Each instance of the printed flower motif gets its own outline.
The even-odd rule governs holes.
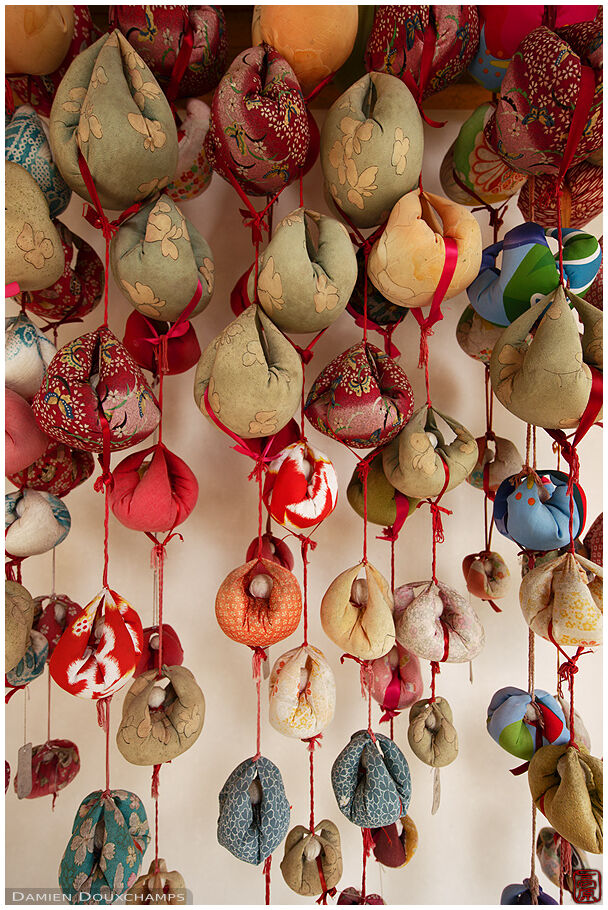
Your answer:
[[[57,382],[51,390],[46,392],[44,396],[44,402],[53,406],[57,406],[61,414],[68,419],[73,419],[72,399],[69,393],[69,387],[64,387],[59,377]]]
[[[403,175],[407,162],[407,153],[409,152],[410,144],[409,137],[404,136],[403,130],[399,127],[395,129],[394,140],[391,162],[392,166],[395,167],[397,175]]]
[[[159,192],[167,186],[170,182],[170,176],[165,176],[160,178],[155,178],[145,183],[140,184],[137,188],[137,193],[140,200],[152,195],[156,192]]]
[[[153,316],[157,315],[166,304],[166,300],[160,300],[155,294],[152,288],[136,281],[134,286],[122,278],[120,282],[133,303],[142,313]]]
[[[361,152],[361,142],[370,141],[373,131],[374,123],[371,119],[362,122],[347,116],[342,119],[340,123],[340,128],[343,134],[342,141],[344,148],[344,155],[345,159],[352,158],[353,153],[358,154]]]
[[[133,71],[145,68],[145,63],[139,54],[125,40],[122,51],[124,59],[130,72],[131,78],[133,75]]]
[[[169,213],[173,211],[167,202],[159,201],[150,213],[144,239],[148,243],[160,242],[162,257],[168,257],[175,261],[179,258],[179,251],[174,241],[184,238],[189,240],[183,219],[181,226],[174,224]]]
[[[146,99],[154,101],[160,96],[161,90],[157,83],[148,81],[144,82],[143,78],[139,70],[135,69],[129,73],[131,82],[131,86],[134,90],[133,99],[142,112],[143,111]]]
[[[274,260],[271,255],[258,275],[258,297],[263,307],[271,311],[275,308],[278,310],[282,310],[285,304],[282,294],[282,281],[279,273],[275,271]]]
[[[93,75],[91,79],[90,86],[91,88],[96,89],[101,85],[105,85],[108,84],[108,78],[104,68],[105,67],[99,66],[94,69]]]
[[[507,403],[511,402],[514,379],[521,369],[523,364],[524,352],[511,345],[505,345],[501,351],[498,358],[500,363],[504,365],[499,374],[501,393]]]
[[[79,833],[75,835],[70,844],[70,848],[74,853],[74,861],[76,865],[82,865],[86,859],[87,853],[92,853],[94,844],[95,832],[95,827],[91,818],[86,818],[79,829]]]
[[[414,433],[410,438],[410,444],[417,454],[412,457],[412,465],[414,469],[419,470],[430,476],[434,473],[436,468],[435,459],[435,450],[432,445],[430,440],[426,433]]]
[[[147,819],[140,819],[136,812],[132,812],[129,818],[128,826],[130,834],[135,838],[148,836],[149,828]]]
[[[214,273],[215,269],[214,262],[208,257],[203,258],[203,263],[198,269],[205,281],[208,293],[212,293],[214,286]]]
[[[115,855],[115,845],[107,841],[103,846],[99,859],[99,866],[102,871],[105,871],[107,867],[107,861],[113,859]]]
[[[296,211],[284,217],[280,222],[278,227],[290,227],[294,224],[298,223],[302,223],[303,217],[300,213]]]
[[[137,854],[135,848],[130,844],[127,850],[126,861],[127,865],[134,866],[138,861]]]
[[[181,735],[187,738],[198,732],[200,728],[200,709],[197,705],[193,705],[189,710],[183,709],[175,724],[176,731]]]
[[[261,345],[259,341],[255,340],[247,343],[246,351],[243,353],[242,358],[243,365],[247,367],[257,363],[265,365],[264,353]]]
[[[346,178],[346,167],[344,149],[343,144],[338,140],[336,140],[329,153],[329,160],[331,165],[336,169],[338,178],[340,184],[344,185]],[[337,196],[337,192],[332,191],[332,195]]]
[[[337,287],[330,283],[325,274],[318,274],[316,278],[316,291],[313,296],[316,312],[321,313],[326,310],[331,311],[339,304],[339,296]]]
[[[220,344],[230,344],[232,339],[240,334],[244,331],[243,326],[238,322],[233,322],[226,327],[222,332],[218,340]]]
[[[151,120],[147,118],[142,114],[136,114],[129,112],[127,116],[128,122],[135,131],[144,136],[144,148],[152,152],[156,149],[164,147],[167,138],[165,133],[162,128],[162,124],[157,120]]]
[[[465,429],[459,426],[455,431],[457,439],[460,440],[459,450],[465,454],[469,454],[477,448],[477,443],[469,437],[469,435]]]
[[[26,222],[16,240],[16,245],[24,254],[24,259],[36,269],[44,269],[45,261],[53,257],[54,251],[54,247],[50,238],[45,237],[44,232],[40,230],[34,232],[33,226],[30,223]]]
[[[166,47],[170,47],[172,39],[170,30],[167,26],[163,31],[162,35],[163,41]]]
[[[123,893],[124,887],[124,868],[122,863],[119,863],[116,870],[113,883],[113,887],[114,895],[118,895]]]
[[[479,131],[474,146],[469,156],[470,180],[473,188],[484,194],[499,194],[512,193],[526,181],[526,176],[516,172],[511,168],[490,148],[485,140],[483,131]],[[465,175],[458,175],[462,178],[466,179]]]
[[[99,120],[93,110],[92,102],[89,99],[81,110],[77,131],[77,139],[79,144],[88,142],[91,134],[98,139],[102,138],[103,132]]]
[[[347,167],[347,178],[351,187],[348,191],[347,196],[348,200],[362,210],[364,209],[364,197],[369,197],[378,188],[374,182],[379,168],[375,166],[369,166],[358,176],[354,167]],[[352,158],[349,165],[353,164]]]
[[[603,343],[602,341],[603,333],[602,319],[598,319],[594,326],[593,325],[592,336],[593,340],[588,345],[585,352],[586,360],[592,364],[590,365],[598,365],[602,363]]]
[[[170,732],[168,727],[156,716],[156,712],[150,713],[141,721],[137,728],[137,736],[142,739],[146,739],[151,736],[155,740],[165,746],[170,740]]]
[[[215,379],[211,377],[208,384],[208,400],[212,409],[216,415],[220,413],[221,407],[219,394],[216,389]]]
[[[71,89],[68,94],[69,101],[63,102],[62,107],[63,110],[70,113],[76,113],[80,112],[82,105],[87,93],[87,88],[80,86]]]
[[[261,436],[265,436],[273,434],[277,430],[276,417],[276,410],[260,411],[255,414],[255,419],[251,421],[249,425],[249,432]]]

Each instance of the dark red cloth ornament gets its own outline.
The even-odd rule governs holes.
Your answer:
[[[593,218],[602,213],[603,207],[603,168],[584,160],[568,169],[564,178],[560,202],[562,227],[584,228]],[[546,229],[556,228],[558,221],[556,191],[556,176],[539,174],[530,179],[524,184],[518,196],[517,203],[519,209],[526,221],[534,221]]]
[[[247,195],[273,195],[299,176],[306,163],[310,145],[310,128],[307,110],[297,78],[288,63],[271,47],[263,45],[245,50],[234,60],[213,96],[209,129],[205,141],[205,150],[212,168],[227,180],[233,179]]]
[[[569,25],[594,19],[598,9],[598,5],[580,5],[576,4],[551,6],[537,5],[489,5],[479,5],[479,12],[485,28],[485,39],[488,52],[499,59],[508,60],[513,56],[522,41],[531,31],[543,25],[556,29]]]
[[[161,442],[152,447],[130,454],[117,465],[112,472],[113,486],[109,493],[110,505],[115,516],[124,526],[136,531],[149,532],[169,531],[186,520],[194,508],[198,497],[198,483],[193,473],[184,461],[165,447]]]
[[[143,648],[141,656],[134,673],[134,678],[158,667],[158,661],[159,625],[154,625],[143,629]],[[178,635],[171,625],[163,623],[162,642],[162,662],[167,666],[181,666],[183,662],[184,652]]]
[[[80,770],[80,763],[79,752],[76,744],[68,740],[60,739],[54,739],[33,747],[32,754],[32,788],[26,799],[32,799],[52,795],[54,797],[74,779]],[[18,789],[18,772],[14,779],[15,793]]]
[[[262,545],[260,555],[261,558],[269,560],[292,572],[294,565],[294,558],[287,544],[282,540],[267,532],[261,537]],[[251,543],[247,550],[246,557],[246,562],[253,560],[258,554],[259,540],[257,536]]]
[[[123,344],[138,365],[156,375],[159,371],[158,362],[161,355],[161,341],[163,335],[167,335],[166,347],[167,359],[165,375],[175,375],[185,372],[195,366],[201,355],[201,350],[194,328],[190,322],[186,321],[180,324],[179,334],[168,335],[171,327],[170,323],[147,319],[144,315],[134,310],[126,321]]]
[[[216,87],[226,68],[227,41],[225,17],[221,7],[186,5],[119,5],[110,7],[109,19],[110,25],[120,30],[151,70],[170,99],[195,96],[207,93]],[[173,77],[176,69],[184,71],[176,85]]]
[[[360,905],[364,904],[375,905],[384,905],[385,903],[381,896],[377,894],[368,894],[363,898],[359,889],[350,887],[341,892],[337,900],[337,905]]]
[[[62,276],[50,287],[36,291],[24,292],[16,297],[28,311],[49,321],[65,324],[79,321],[96,307],[100,301],[104,290],[104,269],[103,262],[92,247],[62,224],[56,222],[64,250],[65,264]],[[77,258],[73,264],[74,252]]]
[[[22,471],[11,475],[7,475],[9,480],[19,488],[28,488],[49,493],[61,498],[88,479],[93,473],[95,466],[94,458],[89,452],[73,449],[62,443],[50,442],[45,452],[34,462]]]
[[[465,72],[472,61],[479,45],[480,24],[477,6],[453,5],[418,6],[410,5],[375,6],[374,23],[366,45],[365,62],[368,71],[386,72],[403,80],[419,101],[442,90]]]

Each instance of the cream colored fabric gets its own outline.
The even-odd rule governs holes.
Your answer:
[[[336,688],[334,674],[327,660],[320,650],[311,645],[304,645],[287,652],[276,660],[271,673],[269,683],[269,717],[271,725],[279,732],[286,736],[305,739],[323,732],[333,719],[336,700]]]
[[[393,618],[393,600],[387,580],[369,563],[364,565],[360,563],[342,573],[331,583],[322,600],[321,607],[321,621],[324,631],[332,641],[345,652],[363,660],[371,660],[381,657],[389,651],[395,642],[395,628]],[[352,600],[352,585],[363,570],[367,586],[367,600],[363,603],[358,603]]]

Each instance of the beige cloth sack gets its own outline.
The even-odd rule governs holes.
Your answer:
[[[244,438],[253,438],[273,435],[285,426],[300,406],[303,380],[302,364],[298,354],[292,345],[259,307],[250,306],[223,330],[221,334],[209,344],[199,360],[195,376],[194,389],[195,400],[202,413],[207,416],[204,399],[207,386],[209,405],[220,421],[235,433]]]
[[[319,872],[318,859],[320,862],[327,890],[334,888],[340,880],[343,869],[340,835],[337,826],[332,821],[324,820],[316,825],[314,835],[309,829],[299,824],[288,833],[285,843],[285,854],[280,866],[283,877],[287,885],[296,893],[303,896],[316,896],[324,892]]]
[[[158,864],[158,872],[155,871],[155,860],[152,861],[147,874],[140,876],[127,892],[128,898],[127,903],[146,906],[169,905],[184,905],[187,901],[186,884],[182,875],[176,871],[167,871],[166,861],[159,857]]]
[[[28,647],[34,618],[34,602],[30,594],[24,586],[13,581],[5,580],[5,673],[9,672],[15,668],[23,658]]]
[[[504,406],[523,421],[549,429],[576,428],[588,403],[592,385],[592,375],[589,367],[603,369],[602,312],[583,299],[564,289],[560,285],[505,328],[494,348],[490,362],[490,374],[493,391]],[[583,323],[582,339],[569,302]],[[601,410],[596,419],[601,421]],[[537,322],[534,334],[529,338]]]
[[[536,751],[532,757],[528,771],[528,780],[532,797],[536,805],[559,834],[577,848],[595,854],[603,853],[603,762],[589,754],[583,746],[579,749],[568,745],[546,745]]]
[[[47,199],[36,181],[22,166],[6,160],[5,165],[5,283],[18,282],[21,291],[36,291],[50,287],[63,275],[65,262],[64,251],[59,234],[50,217]]]
[[[285,736],[305,739],[321,734],[334,718],[336,699],[336,687],[334,674],[328,661],[320,650],[311,645],[304,645],[286,652],[276,660],[271,673],[269,683],[269,719],[272,726]]]
[[[482,247],[481,231],[475,216],[467,209],[443,197],[416,189],[399,199],[390,214],[386,227],[372,248],[368,263],[368,275],[372,283],[388,300],[397,305],[413,308],[430,306],[443,271],[445,260],[445,237],[452,238],[456,243],[458,256],[456,266],[444,298],[448,300],[463,292],[477,276],[481,265]]]
[[[360,563],[340,574],[331,584],[321,602],[321,622],[326,635],[345,652],[363,660],[371,660],[384,656],[395,644],[395,627],[393,617],[393,600],[387,580],[370,564]],[[362,569],[366,579],[357,579]]]
[[[443,698],[438,696],[434,702],[429,699],[424,699],[417,702],[412,706],[409,716],[409,724],[407,733],[409,745],[416,756],[427,765],[437,768],[445,767],[455,760],[458,754],[458,741],[456,729],[453,725],[453,718],[452,711],[447,701]]]
[[[475,438],[463,425],[434,408],[425,405],[414,413],[399,435],[383,450],[383,468],[388,481],[405,495],[419,499],[438,496],[445,487],[444,493],[454,488],[466,479],[477,463],[478,451]],[[437,426],[436,415],[440,417],[455,434],[455,440],[449,444]],[[446,466],[450,474],[446,485]]]
[[[552,638],[560,646],[573,646],[596,647],[602,644],[603,622],[602,568],[568,552],[530,570],[522,579],[519,595],[521,608],[527,623],[535,633],[548,640]],[[590,582],[583,566],[594,568],[598,572]],[[548,630],[551,624],[551,636]]]
[[[122,718],[116,737],[118,748],[125,759],[135,765],[154,765],[170,761],[194,745],[202,730],[205,712],[205,701],[204,696],[192,673],[183,666],[163,667],[160,679],[156,669],[148,671],[137,677],[130,687],[124,699]],[[163,679],[169,680],[169,685],[163,689],[160,685]]]

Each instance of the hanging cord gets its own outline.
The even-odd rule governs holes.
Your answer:
[[[109,795],[110,789],[110,708],[112,696],[97,699],[97,713],[98,725],[105,731],[105,789],[102,795]]]
[[[528,692],[531,698],[531,704],[535,710],[538,718],[536,727],[537,741],[538,747],[539,733],[539,728],[538,724],[542,719],[542,715],[535,699],[535,634],[531,628],[529,628],[528,639]],[[531,900],[534,905],[538,904],[539,884],[535,869],[536,861],[536,807],[533,797],[531,803],[532,820],[531,843],[531,858],[529,884],[528,886],[531,894]],[[542,735],[539,740],[542,746]]]
[[[253,653],[252,658],[252,673],[256,688],[257,704],[256,729],[256,752],[252,760],[257,761],[261,755],[261,669],[262,663],[268,659],[266,652],[263,648],[257,646],[252,648]]]
[[[361,829],[362,837],[362,870],[361,903],[365,903],[366,892],[367,884],[366,880],[367,866],[367,860],[374,846],[374,843],[370,828],[364,827]]]
[[[166,549],[168,544],[174,537],[183,542],[183,535],[171,529],[163,540],[159,540],[156,535],[145,531],[146,536],[154,543],[151,553],[151,566],[154,570],[155,586],[155,607],[159,613],[157,621],[159,641],[157,661],[157,678],[162,677],[163,653],[163,617],[164,595],[164,566],[167,556]]]
[[[159,874],[159,802],[160,780],[160,774],[161,764],[155,764],[153,768],[151,784],[151,796],[155,803],[155,845],[154,868],[155,874]]]

